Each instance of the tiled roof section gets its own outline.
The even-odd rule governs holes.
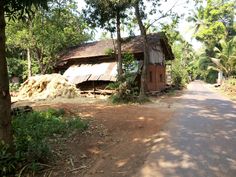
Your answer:
[[[111,39],[107,39],[109,40],[104,40],[93,42],[82,44],[69,49],[62,55],[60,59],[63,60],[75,59],[86,58],[97,57],[106,56],[109,54],[107,53],[110,49],[114,49],[114,45],[116,45],[116,41]],[[124,38],[122,42],[122,52],[141,53],[143,52],[143,44],[141,36],[134,36],[136,37],[132,37]],[[153,44],[161,41],[160,40],[164,41],[161,43],[166,50],[166,55],[168,55],[169,59],[173,59],[174,57],[171,48],[168,43],[167,39],[163,33],[156,33],[154,34],[148,34],[148,36],[147,36],[149,44]]]
[[[93,42],[82,44],[80,45],[69,49],[63,54],[61,59],[63,60],[79,58],[86,58],[98,56],[105,56],[107,55],[106,52],[109,48],[110,49],[114,48],[113,42],[110,38],[109,40],[105,40]]]

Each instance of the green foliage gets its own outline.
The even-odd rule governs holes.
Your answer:
[[[17,52],[21,52],[19,51],[15,51],[13,52],[12,50],[12,56],[9,56],[9,53],[11,52],[7,51],[8,56],[7,56],[8,72],[10,78],[14,77],[15,76],[20,76],[18,77],[22,78],[22,74],[24,71],[24,65],[25,67],[24,61],[18,58],[13,56],[13,55],[17,56]]]
[[[202,79],[210,83],[215,83],[217,78],[217,72],[222,71],[226,77],[233,75],[236,71],[235,52],[234,48],[235,43],[233,38],[236,34],[235,21],[234,23],[235,15],[235,0],[222,1],[224,0],[207,0],[206,6],[202,4],[202,1],[196,1],[196,11],[187,19],[190,21],[195,23],[195,33],[194,37],[198,40],[204,43],[205,47],[205,53],[201,54],[197,60],[197,66],[196,71],[197,78]]]
[[[198,78],[199,74],[198,61],[196,55],[194,59],[194,60],[189,62],[187,69],[187,73],[189,74],[189,79],[194,80]]]
[[[60,110],[58,111],[51,109],[47,111],[39,112],[33,112],[26,115],[22,114],[18,115],[17,118],[13,118],[13,123],[14,134],[16,138],[15,140],[16,148],[19,149],[24,157],[31,158],[36,161],[46,159],[49,157],[49,148],[46,142],[48,137],[52,137],[56,134],[67,134],[71,129],[73,124],[79,123],[78,128],[84,129],[86,125],[79,122],[72,118],[68,121],[63,118],[64,112]],[[73,128],[77,127],[76,124]]]
[[[11,83],[9,84],[10,90],[11,92],[18,91],[20,87],[20,84],[18,83]]]
[[[120,83],[118,82],[112,82],[108,84],[106,88],[109,89],[116,90],[119,86]]]
[[[177,60],[171,64],[173,64],[172,74],[171,72],[172,76],[172,81],[174,85],[177,89],[182,89],[189,81],[188,74],[187,70],[183,68],[183,67],[179,61],[176,61],[179,59],[175,59]]]
[[[116,87],[117,93],[116,93],[110,97],[113,103],[129,103],[138,102],[138,99],[139,89],[136,82],[135,81],[136,74],[128,74],[130,75],[121,76],[120,78],[115,85],[112,86]]]
[[[25,80],[28,76],[28,64],[26,59],[21,57],[26,57],[24,52],[22,52],[23,56],[19,53],[18,52],[8,51],[7,61],[8,67],[9,78],[18,77],[19,77],[20,81]],[[32,74],[34,75],[40,73],[39,66],[37,62],[38,61],[33,60],[31,64],[32,70]]]
[[[196,39],[204,43],[206,48],[205,53],[201,55],[198,61],[199,65],[198,70],[198,77],[206,81],[211,83],[215,83],[217,78],[217,73],[222,72],[225,77],[233,76],[236,72],[236,56],[235,39],[236,31],[234,19],[235,19],[235,2],[230,0],[229,1],[217,0],[208,0],[206,6],[204,6],[198,2],[199,7],[197,8],[197,12],[193,17],[189,17],[189,21],[195,22],[196,28],[196,33],[195,35]]]
[[[61,52],[67,48],[80,44],[87,40],[91,39],[92,36],[83,18],[77,11],[77,7],[75,2],[73,0],[69,3],[65,1],[61,1],[60,3],[52,3],[50,8],[48,11],[40,10],[33,8],[32,9],[34,15],[30,16],[26,14],[23,22],[20,20],[11,21],[7,23],[6,31],[8,54],[8,61],[13,60],[8,66],[13,66],[10,64],[18,62],[17,67],[18,66],[22,69],[18,71],[14,70],[14,67],[9,67],[10,73],[11,73],[25,79],[28,73],[27,70],[27,54],[26,49],[30,50],[31,61],[32,65],[32,74],[46,73],[51,72],[56,61]]]
[[[107,55],[113,56],[115,53],[114,54],[114,49],[108,48],[107,48],[105,52],[106,56]]]
[[[111,96],[111,99],[113,103],[124,103],[135,102],[139,102],[138,98],[139,90],[138,83],[137,85],[136,79],[138,72],[138,64],[133,55],[134,54],[128,53],[124,53],[123,56],[123,68],[124,68],[122,76],[118,78],[118,81],[109,85],[110,88],[118,90],[116,91],[118,92]]]
[[[87,128],[88,124],[77,117],[69,118],[65,118],[65,113],[63,109],[56,110],[52,109],[48,109],[47,111],[36,112],[24,113],[19,114],[13,118],[12,122],[14,133],[14,137],[15,155],[9,154],[9,149],[7,145],[1,145],[0,162],[0,173],[2,176],[14,173],[22,169],[25,164],[29,164],[27,167],[28,169],[33,167],[37,169],[37,163],[44,163],[48,162],[53,155],[49,143],[50,139],[57,139],[58,136],[68,136],[71,131],[78,130],[82,131]]]
[[[221,90],[225,93],[230,96],[230,99],[236,100],[236,77],[231,77],[227,79],[223,82],[223,85],[221,85]]]
[[[208,66],[212,66],[213,64],[210,58],[205,55],[206,54],[201,54],[197,59],[195,65],[196,63],[196,78],[199,79],[203,80],[209,83],[215,83],[217,79],[218,74],[219,73]]]
[[[207,74],[204,79],[206,82],[211,83],[211,84],[216,83],[217,77],[218,76],[218,72],[214,70],[210,70],[212,69],[208,70]]]
[[[209,27],[204,29],[200,28],[199,31],[196,36],[196,39],[200,41],[204,41],[208,46],[213,46],[211,45],[216,44],[216,42],[225,37],[226,33],[226,28],[222,22],[217,22],[219,21],[212,23]]]
[[[180,89],[184,87],[188,82],[197,78],[198,74],[198,66],[196,58],[196,54],[191,44],[184,40],[184,39],[177,30],[179,17],[176,17],[172,24],[162,26],[162,30],[166,35],[167,33],[168,41],[170,41],[175,58],[170,64],[170,62],[166,63],[172,65],[171,78],[172,76],[172,84],[178,89]]]
[[[216,57],[209,57],[205,55],[207,54],[201,54],[201,55],[198,60],[198,77],[210,83],[215,83],[217,79],[218,73],[220,71],[222,71],[225,77],[229,77],[235,75],[236,73],[236,49],[235,45],[236,40],[235,37],[228,41],[222,40],[219,42],[219,46],[214,48],[215,56]]]
[[[179,23],[179,18],[177,15],[173,20],[171,24],[162,24],[162,30],[160,31],[164,32],[168,39],[169,44],[173,45],[174,43],[175,42],[181,40],[182,40],[182,38],[178,30],[177,31],[177,27]]]
[[[132,54],[128,52],[127,52],[123,54],[123,63],[124,73],[128,75],[135,72],[135,69],[136,71],[138,67],[138,63],[135,59],[133,55],[134,54]]]
[[[230,0],[229,1],[217,0],[208,0],[206,6],[203,6],[200,1],[200,4],[198,1],[198,7],[196,12],[194,12],[192,16],[190,16],[188,20],[194,22],[195,24],[195,35],[196,39],[202,42],[206,45],[207,49],[207,55],[212,57],[214,54],[213,50],[220,40],[225,38],[225,37],[229,39],[236,34],[236,29],[234,28],[235,10],[235,2]]]
[[[116,32],[117,38],[116,42],[117,46],[117,49],[115,50],[115,54],[117,54],[118,66],[118,73],[119,77],[121,76],[122,72],[122,60],[121,55],[122,57],[121,48],[121,44],[122,40],[121,35],[121,24],[123,21],[127,16],[125,12],[127,9],[131,4],[131,0],[85,0],[86,4],[86,10],[84,10],[84,14],[88,22],[92,28],[100,27],[110,32],[112,36],[113,34],[111,33]]]
[[[234,78],[232,77],[228,79],[224,82],[227,84],[232,85],[230,86],[235,87],[236,85],[236,77]]]
[[[21,160],[21,159],[16,157],[11,154],[13,153],[10,153],[10,150],[9,145],[7,145],[2,142],[0,142],[0,175],[4,177],[4,176],[8,175],[12,175],[13,176],[14,171],[15,171],[18,164]]]
[[[104,28],[105,29],[111,32],[115,32],[117,30],[115,26],[116,26],[116,19],[118,16],[121,20],[127,17],[127,14],[125,13],[126,9],[130,6],[131,2],[131,0],[118,0],[120,1],[114,0],[85,0],[86,4],[87,5],[85,10],[84,11],[84,15],[85,15],[88,22],[93,28],[98,27]]]
[[[234,38],[228,41],[222,40],[220,42],[220,47],[215,47],[215,50],[216,54],[215,58],[211,58],[211,59],[214,64],[213,68],[212,66],[211,68],[217,71],[221,71],[223,72],[225,77],[227,77],[231,76],[236,73],[236,37],[234,37]]]
[[[233,91],[235,95],[236,93],[236,77],[231,77],[227,79],[226,79],[223,84],[223,89],[228,89],[232,91],[232,93]]]
[[[51,0],[16,0],[6,0],[8,1],[3,1],[4,5],[4,10],[6,14],[6,16],[10,19],[24,19],[26,14],[31,15],[32,15],[32,6],[33,6],[38,9],[39,8],[48,9],[48,2],[53,1]]]
[[[192,47],[189,43],[185,41],[180,37],[179,40],[174,43],[172,47],[173,48],[173,52],[175,56],[175,60],[172,63],[172,81],[176,88],[180,89],[184,87],[190,80],[191,79],[195,79],[196,72],[195,74],[195,72],[196,64],[194,62],[195,60],[195,52],[194,52]],[[194,64],[195,64],[195,66],[193,65]]]

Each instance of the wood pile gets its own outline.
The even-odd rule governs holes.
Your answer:
[[[96,89],[94,90],[83,90],[78,92],[82,95],[83,94],[88,94],[91,95],[89,94],[103,95],[111,95],[117,92],[114,90],[106,90],[100,89]]]
[[[29,106],[23,106],[19,107],[16,107],[11,109],[11,115],[16,116],[24,113],[28,113],[33,111],[33,108]]]
[[[76,86],[68,82],[62,75],[58,74],[48,74],[46,75],[39,75],[32,77],[31,77],[23,83],[19,90],[18,99],[19,100],[24,100],[28,99],[35,100],[40,100],[56,98],[56,97],[71,98],[76,97],[78,94]]]

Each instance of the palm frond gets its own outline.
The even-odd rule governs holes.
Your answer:
[[[216,66],[219,70],[224,71],[227,73],[228,73],[228,70],[221,61],[221,59],[213,58],[211,58],[211,60]]]
[[[221,70],[218,68],[214,66],[208,66],[207,70],[212,70],[220,72]]]

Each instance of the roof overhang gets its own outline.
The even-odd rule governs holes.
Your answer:
[[[105,63],[93,64],[86,64],[74,65],[68,68],[63,75],[70,83],[75,84],[79,84],[88,81],[116,81],[117,69],[117,62],[103,62]]]

